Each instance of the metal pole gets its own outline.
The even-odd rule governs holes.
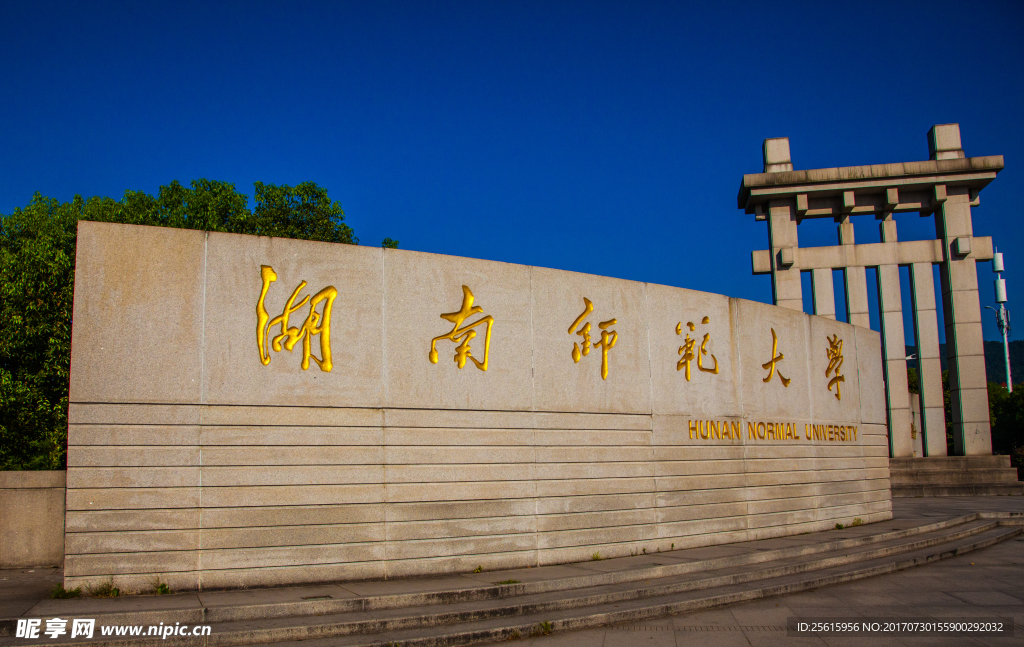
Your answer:
[[[1002,329],[1004,346],[1004,356],[1006,368],[1007,386],[1008,392],[1012,393],[1013,389],[1009,351],[1008,344],[1008,327],[1006,324],[1006,311],[1004,305],[1000,303],[1000,317],[1002,325],[999,327]]]
[[[1007,385],[1008,393],[1013,391],[1008,342],[1008,336],[1010,327],[1009,314],[1004,305],[1007,300],[1006,296],[1005,281],[1001,276],[1001,272],[1004,271],[1003,254],[995,250],[992,261],[993,271],[998,275],[994,283],[995,291],[995,299],[1000,309],[996,311],[998,328],[1003,338]]]

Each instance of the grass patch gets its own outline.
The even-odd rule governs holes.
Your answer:
[[[600,561],[602,558],[599,552],[596,552],[591,555],[591,561]]]
[[[110,579],[96,586],[89,586],[88,591],[90,596],[97,597],[117,597],[121,594],[118,588],[114,586],[113,580],[111,577]]]
[[[82,591],[81,586],[71,589],[65,589],[62,584],[57,584],[50,594],[51,599],[68,599],[81,597]]]
[[[513,584],[517,584],[521,582],[519,580],[509,579],[510,580],[506,580],[498,582],[495,584],[502,585]]]

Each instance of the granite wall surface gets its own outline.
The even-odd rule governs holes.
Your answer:
[[[0,471],[0,569],[60,566],[63,562],[64,546],[65,471]]]
[[[113,578],[122,590],[149,590],[157,576],[176,590],[393,577],[559,563],[785,535],[892,517],[879,333],[783,308],[684,289],[541,268],[407,251],[81,221],[79,228],[73,322],[65,555],[66,587]]]

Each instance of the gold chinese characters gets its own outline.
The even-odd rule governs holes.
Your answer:
[[[705,333],[696,355],[693,351],[696,340],[690,338],[688,331],[682,344],[679,348],[678,353],[681,357],[676,366],[677,371],[685,369],[685,379],[690,382],[691,376],[691,370],[690,365],[693,359],[697,358],[697,364],[700,371],[717,375],[719,371],[717,359],[714,355],[709,355],[707,348],[710,338],[710,333]],[[705,367],[703,361],[705,356],[709,356],[714,363],[713,367]],[[683,325],[680,321],[676,327],[676,335],[682,334]],[[691,333],[695,330],[695,323],[687,322],[686,326]],[[710,323],[710,318],[706,316],[700,321],[703,326]]]
[[[571,354],[573,361],[577,363],[585,356],[589,354],[591,346],[595,348],[600,347],[602,352],[601,375],[603,379],[607,379],[608,371],[608,353],[616,344],[618,336],[616,331],[606,329],[618,323],[615,318],[599,323],[598,326],[601,331],[600,342],[591,342],[591,324],[583,321],[593,312],[593,304],[588,298],[584,297],[585,309],[569,327],[568,334],[575,334],[582,337],[582,344],[574,342]]]
[[[256,338],[260,362],[265,366],[270,364],[273,352],[292,351],[301,343],[301,368],[308,371],[311,358],[324,373],[333,371],[331,340],[332,309],[339,292],[334,286],[328,286],[315,293],[305,292],[308,284],[304,279],[294,288],[277,317],[267,311],[269,290],[279,277],[271,265],[262,265],[260,271],[262,285],[256,305],[257,325]],[[439,363],[439,342],[451,341],[454,346],[452,358],[460,371],[470,361],[481,371],[488,371],[491,340],[495,318],[475,302],[475,296],[469,285],[461,285],[463,297],[459,310],[438,315],[451,324],[450,330],[430,339],[428,359],[433,365]],[[714,327],[708,315],[685,322],[679,321],[674,327],[678,342],[676,368],[689,383],[694,378],[693,369],[714,376],[719,375],[721,366],[713,347],[713,335],[726,334]],[[600,350],[600,374],[602,380],[608,380],[610,351],[616,347],[619,337],[616,318],[598,322],[591,319],[598,309],[590,298],[582,297],[584,308],[566,329],[573,344],[571,349],[565,348],[576,365],[593,352]],[[837,333],[825,338],[827,390],[841,400],[845,378],[841,370],[844,364],[843,341]],[[786,355],[779,348],[787,343],[780,339],[774,328],[770,328],[772,342],[769,360],[760,365],[767,373],[761,381],[766,384],[771,383],[776,373],[784,388],[789,388],[792,380],[781,371],[801,370],[802,362],[795,369],[789,364],[783,364]],[[555,333],[548,326],[559,324],[541,319],[538,329],[545,336]],[[764,356],[747,358],[742,349],[733,349],[743,364],[752,359],[752,365]],[[319,336],[320,356],[313,355],[313,338]],[[276,310],[283,294],[270,300]],[[426,344],[426,334],[421,333],[419,344]],[[499,310],[498,315],[505,321],[508,315]],[[482,331],[484,339],[476,341]],[[520,371],[521,364],[512,368]],[[634,361],[627,357],[618,360]],[[728,353],[724,359],[730,364]]]
[[[465,366],[467,358],[473,361],[477,368],[487,372],[489,351],[493,319],[492,315],[487,315],[465,326],[461,325],[470,316],[483,312],[483,307],[473,305],[475,298],[469,286],[463,285],[463,302],[459,311],[439,315],[443,319],[451,322],[455,325],[449,333],[436,337],[432,340],[428,358],[434,364],[438,363],[438,354],[436,348],[436,343],[441,340],[449,340],[455,343],[461,341],[455,349],[454,360],[460,370]],[[470,343],[477,335],[476,327],[486,322],[483,362],[479,361],[472,355]]]
[[[779,377],[784,387],[788,387],[792,380],[785,378],[781,372],[777,370],[776,364],[780,362],[784,359],[784,355],[778,352],[778,341],[776,333],[772,327],[771,334],[773,339],[772,350],[772,359],[762,365],[763,368],[769,371],[767,376],[762,381],[768,383],[776,372],[778,372]]]
[[[839,372],[843,363],[843,359],[842,350],[843,340],[838,339],[838,334],[834,334],[832,338],[825,337],[829,345],[826,351],[829,362],[824,375],[828,377],[832,374],[835,376],[828,382],[828,390],[831,391],[834,384],[836,388],[835,396],[837,400],[841,400],[840,383],[845,382],[845,378]]]
[[[267,345],[267,335],[273,327],[280,325],[281,333],[270,340],[270,348],[279,353],[283,348],[291,352],[297,343],[301,340],[303,353],[301,364],[303,370],[308,370],[311,357],[324,372],[329,372],[333,369],[330,341],[330,326],[333,302],[339,292],[331,285],[312,296],[306,295],[296,304],[296,299],[307,284],[303,280],[295,289],[286,303],[282,314],[271,319],[265,307],[265,299],[271,283],[277,281],[277,275],[271,266],[263,265],[261,269],[262,289],[256,306],[257,320],[257,340],[261,364],[268,365],[271,359]],[[290,316],[308,303],[309,312],[301,327],[289,327]],[[311,355],[311,338],[316,335],[320,336],[321,359]],[[317,312],[316,308],[321,302],[325,302],[321,312]]]

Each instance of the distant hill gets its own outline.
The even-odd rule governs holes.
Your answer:
[[[1002,341],[984,341],[987,381],[1005,384],[1005,366],[1003,346]],[[1024,383],[1024,341],[1009,341],[1009,350],[1011,369],[1011,376],[1015,384]],[[940,353],[942,369],[947,370],[947,361],[945,353],[945,344],[940,344]],[[906,346],[907,356],[916,355],[917,351],[916,346]],[[908,367],[917,368],[917,360],[908,360]]]

